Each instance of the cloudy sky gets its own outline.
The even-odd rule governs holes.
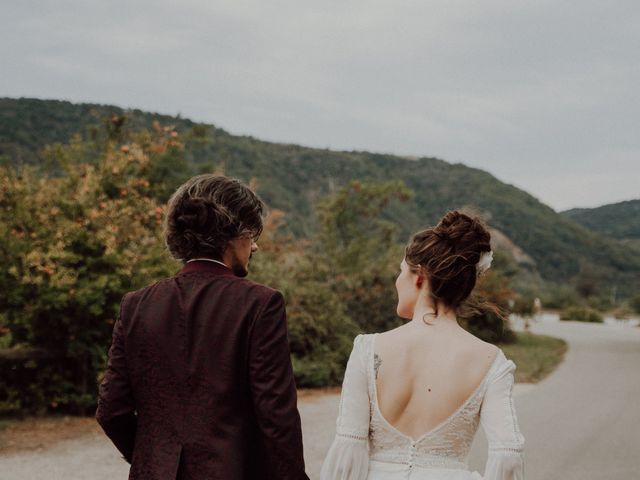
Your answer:
[[[557,210],[640,198],[640,1],[540,0],[531,1],[503,0],[465,1],[449,0],[326,0],[317,2],[266,0],[133,0],[23,0],[3,4],[0,19],[0,96],[51,98],[113,104],[172,114],[213,123],[233,133],[248,134],[268,140],[339,149],[359,149],[417,156],[432,156],[480,168],[527,191]]]

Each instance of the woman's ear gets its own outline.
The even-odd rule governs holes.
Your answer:
[[[423,282],[424,280],[422,276],[418,275],[416,278],[416,285],[418,288],[422,288]]]

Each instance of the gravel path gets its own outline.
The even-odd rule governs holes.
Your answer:
[[[534,324],[532,331],[565,338],[570,346],[566,360],[552,375],[536,386],[516,385],[515,404],[526,441],[526,480],[560,479],[565,480],[628,480],[639,477],[640,457],[637,453],[640,428],[640,329],[572,322]],[[127,478],[128,467],[104,435],[92,434],[60,443],[45,450],[0,456],[0,480],[114,480]],[[307,469],[311,478],[316,480],[325,453],[333,437],[339,397],[336,393],[300,398]],[[486,455],[486,444],[483,433],[476,436],[469,460],[471,469],[482,472]]]

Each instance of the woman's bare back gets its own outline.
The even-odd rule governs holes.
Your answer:
[[[377,403],[383,417],[400,432],[415,439],[444,422],[464,404],[482,382],[498,354],[498,348],[473,336],[460,327],[425,330],[428,326],[407,324],[403,326],[376,336],[374,350],[374,362],[376,377]]]

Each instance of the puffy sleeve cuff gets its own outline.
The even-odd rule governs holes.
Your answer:
[[[359,334],[354,341],[354,346],[346,367],[336,425],[336,436],[330,448],[321,470],[320,480],[365,480],[368,474],[369,457],[368,446],[370,403],[368,389],[367,369],[365,364],[366,350],[363,343],[365,337]]]
[[[513,361],[509,360],[500,352],[503,357],[502,362],[492,378],[481,407],[481,421],[488,440],[489,447],[484,476],[484,480],[524,480],[524,453],[525,439],[520,431],[513,401],[513,395],[514,373],[516,366]]]
[[[489,449],[484,478],[486,480],[524,480],[524,461],[522,448],[502,448],[498,449]]]
[[[368,473],[369,458],[368,449],[368,440],[366,436],[362,437],[357,435],[337,434],[331,446],[323,464],[320,475],[320,480],[366,480]]]

